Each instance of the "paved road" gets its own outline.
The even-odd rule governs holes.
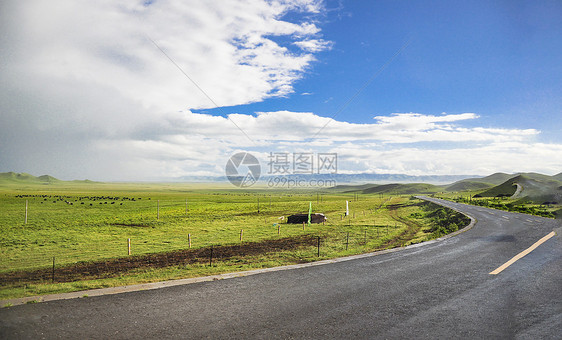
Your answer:
[[[520,338],[525,339],[562,338],[562,248],[561,231],[527,255],[497,275],[488,274],[552,231],[561,227],[559,221],[448,202],[440,202],[472,215],[478,222],[472,229],[449,239],[397,252],[332,264],[148,291],[17,306],[0,309],[0,339],[31,338],[87,338],[91,339],[148,338],[260,338],[265,339],[386,338]]]

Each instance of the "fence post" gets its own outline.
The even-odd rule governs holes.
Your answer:
[[[52,268],[52,283],[56,282],[55,281],[55,257],[53,257]]]
[[[128,238],[128,255],[131,255],[131,240],[132,239]]]
[[[240,232],[240,240],[242,243],[243,239],[243,231],[245,230],[241,229]]]
[[[317,253],[318,258],[320,255],[320,236],[318,236],[317,243],[317,250],[318,248]]]
[[[348,250],[349,240],[349,232],[347,232],[346,235],[346,251]]]
[[[189,232],[188,237],[188,243],[190,249],[192,246],[191,238],[191,234]]]
[[[279,236],[280,234],[280,226],[279,224],[277,230],[278,228],[277,232]]]

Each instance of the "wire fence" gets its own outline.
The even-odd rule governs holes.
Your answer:
[[[325,226],[323,230],[305,225],[304,227],[284,224],[271,231],[273,235],[268,238],[253,234],[250,230],[241,229],[238,234],[220,243],[206,244],[202,246],[197,245],[198,235],[187,234],[184,248],[171,247],[163,252],[161,246],[158,253],[150,252],[150,245],[137,243],[134,238],[123,239],[118,242],[96,244],[93,250],[87,251],[60,250],[53,256],[37,256],[26,259],[29,267],[14,271],[0,272],[0,282],[7,284],[27,282],[66,282],[81,279],[91,279],[104,278],[122,274],[132,270],[145,269],[154,269],[172,266],[181,266],[186,269],[191,265],[212,265],[222,261],[230,262],[233,258],[239,261],[261,261],[266,256],[281,252],[298,252],[298,261],[305,262],[327,257],[372,251],[404,245],[410,240],[404,236],[404,229],[396,225],[360,226],[343,227]],[[119,257],[104,257],[104,253],[122,253]],[[87,257],[87,261],[79,260]],[[293,229],[289,233],[286,229]]]
[[[105,278],[136,270],[154,269],[173,266],[184,268],[207,265],[228,264],[233,262],[257,264],[265,258],[281,254],[296,262],[305,262],[323,258],[341,256],[400,246],[421,239],[414,237],[421,227],[406,223],[396,216],[390,215],[382,207],[392,202],[390,198],[375,198],[354,204],[348,215],[342,208],[344,201],[340,198],[335,201],[325,201],[317,195],[315,209],[326,212],[327,221],[320,224],[287,224],[285,217],[292,211],[300,211],[310,200],[295,202],[294,197],[277,199],[271,196],[256,199],[250,196],[236,202],[230,197],[205,197],[200,201],[188,200],[128,199],[107,197],[94,201],[69,196],[55,198],[49,197],[25,198],[25,223],[13,223],[7,234],[1,236],[0,260],[0,282],[4,285],[31,282],[66,282],[75,280]],[[3,217],[17,220],[18,216]],[[11,225],[4,220],[3,225]],[[22,208],[19,200],[17,207]]]

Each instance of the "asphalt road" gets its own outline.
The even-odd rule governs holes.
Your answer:
[[[386,339],[393,338],[466,338],[491,339],[495,338],[562,339],[562,246],[560,221],[446,202],[442,203],[467,213],[479,221],[472,229],[446,240],[387,254],[330,264],[292,270],[272,272],[237,278],[114,295],[23,305],[0,309],[0,339],[32,338],[117,339],[175,338],[186,339],[210,338],[313,339],[340,338]],[[497,275],[488,274],[557,228],[557,234]]]

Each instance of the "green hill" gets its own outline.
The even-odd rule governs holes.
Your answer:
[[[470,178],[461,180],[454,183],[449,186],[451,186],[456,184],[459,183],[469,182],[474,183],[483,183],[491,185],[499,185],[503,183],[509,179],[517,175],[516,174],[496,173],[493,174],[485,177],[477,178]],[[452,190],[455,191],[457,190]]]
[[[44,175],[36,177],[30,174],[24,173],[6,172],[4,173],[0,173],[0,184],[8,184],[12,183],[17,184],[46,184],[60,182],[60,180],[48,175]]]
[[[445,191],[457,192],[458,191],[473,191],[487,189],[493,186],[494,185],[489,183],[476,181],[462,180],[464,181],[459,181],[445,187]]]
[[[534,173],[520,173],[518,174],[517,174],[533,180],[543,182],[543,181],[546,182],[554,180],[556,181],[560,181],[561,180],[554,177],[556,176],[542,175],[544,174]]]
[[[442,188],[438,186],[432,184],[422,183],[416,183],[404,184],[395,183],[389,184],[379,185],[369,188],[362,190],[362,193],[367,194],[379,193],[386,194],[426,194],[438,192],[442,190]]]
[[[7,181],[11,182],[20,181],[32,181],[36,180],[36,177],[26,173],[21,173],[7,172],[5,173],[0,173],[0,181]]]
[[[560,173],[559,173],[553,176],[550,176],[554,179],[562,182],[562,172]]]
[[[338,185],[331,188],[331,189],[339,191],[350,192],[355,192],[367,189],[372,187],[379,186],[376,184],[362,184],[360,185]]]
[[[546,202],[559,204],[562,200],[562,182],[557,180],[552,176],[543,175],[534,173],[521,174],[511,178],[503,183],[487,190],[478,195],[482,197],[510,197],[517,198],[521,201],[530,201],[541,204]]]
[[[515,177],[510,179],[499,185],[493,187],[479,194],[479,196],[484,197],[510,197],[516,193],[517,187],[515,183],[520,176]]]
[[[36,178],[41,182],[45,183],[49,183],[60,182],[60,180],[54,177],[47,175],[43,175]]]

